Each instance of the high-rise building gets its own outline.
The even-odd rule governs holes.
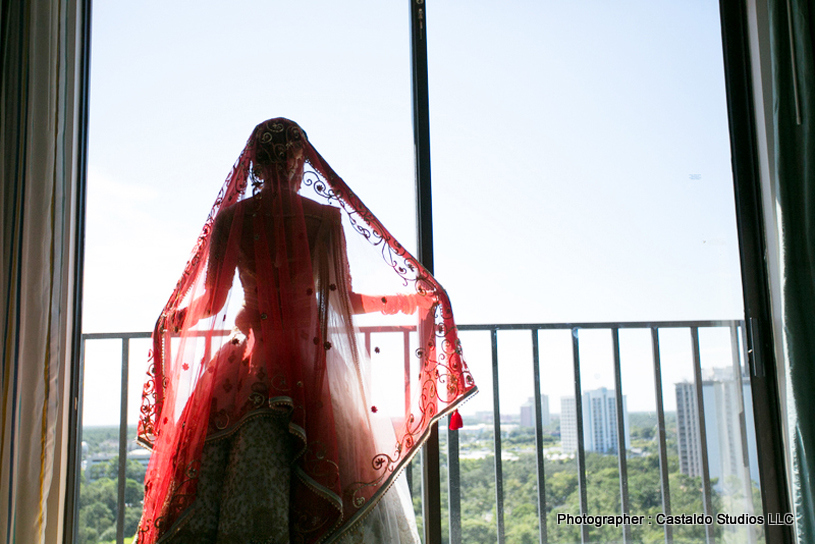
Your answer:
[[[675,384],[677,413],[677,434],[678,452],[680,472],[687,475],[696,477],[702,475],[701,450],[699,442],[698,414],[694,384],[685,382]]]
[[[520,426],[525,427],[535,427],[535,414],[534,397],[530,397],[527,402],[522,405],[520,409]],[[549,404],[547,395],[541,395],[541,403],[542,425],[546,426],[550,424]]]
[[[560,421],[561,445],[563,452],[572,452],[577,450],[577,432],[576,405],[574,397],[561,397],[561,410]]]
[[[739,395],[739,381],[734,378],[731,369],[712,369],[708,380],[702,382],[703,404],[709,475],[719,489],[731,477],[735,477],[744,484],[757,475],[757,459],[755,447],[748,445],[756,443],[751,420],[752,410],[749,377],[744,375],[741,381],[742,391]],[[684,382],[675,384],[677,403],[677,441],[680,471],[690,476],[702,476],[702,450],[699,432],[698,406],[696,402],[695,387],[693,383]]]
[[[591,451],[599,453],[616,453],[618,449],[618,429],[616,395],[614,391],[606,388],[601,388],[584,392],[582,396],[582,406],[583,438],[585,451]],[[561,444],[564,452],[577,450],[577,435],[576,404],[573,397],[561,397]],[[623,421],[625,432],[624,443],[626,449],[630,448],[630,437],[625,394],[623,398]]]

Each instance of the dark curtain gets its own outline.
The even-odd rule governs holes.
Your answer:
[[[815,36],[815,4],[809,0],[769,0],[770,17],[773,89],[773,118],[775,141],[775,168],[782,225],[783,269],[783,300],[785,336],[793,401],[798,416],[793,432],[794,492],[799,542],[815,542],[815,492],[813,478],[815,474],[815,406],[812,399],[815,392],[815,98],[815,64],[813,58],[813,40]]]

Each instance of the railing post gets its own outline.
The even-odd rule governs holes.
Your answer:
[[[125,496],[126,482],[127,450],[127,411],[128,389],[129,365],[129,338],[122,338],[121,381],[120,416],[119,441],[118,475],[117,518],[117,544],[123,544],[124,540]]]
[[[363,331],[364,339],[364,344],[367,356],[370,358],[371,356],[371,331],[369,330],[365,330]]]
[[[627,461],[626,457],[627,453],[625,437],[625,410],[623,399],[621,377],[621,367],[619,337],[619,328],[611,328],[612,337],[614,364],[615,394],[616,409],[617,439],[618,467],[619,471],[621,504],[622,514],[630,514],[628,486]],[[629,524],[623,524],[623,542],[627,544],[631,543],[631,529]]]
[[[447,435],[448,484],[448,512],[449,534],[449,544],[462,544],[461,523],[461,500],[460,477],[459,448],[459,439],[458,430],[451,430],[448,426]]]
[[[701,371],[701,360],[698,331],[698,327],[692,326],[690,329],[691,333],[695,386],[698,420],[698,427],[702,472],[703,507],[705,515],[713,516],[712,499],[712,492],[710,480],[709,464],[705,420],[703,381]],[[706,540],[707,544],[714,543],[713,524],[705,525]]]
[[[655,392],[658,423],[659,458],[663,512],[667,515],[671,515],[670,491],[666,439],[666,432],[662,383],[661,365],[658,327],[651,327]],[[673,544],[672,528],[671,524],[664,524],[665,544]]]
[[[405,404],[405,413],[409,412],[411,401],[410,368],[410,330],[404,330],[403,335],[404,369],[405,396],[404,400]],[[407,481],[409,492],[412,498],[413,492],[413,460],[405,466],[405,476]],[[366,347],[370,357],[370,332],[366,336]]]
[[[588,514],[587,497],[587,488],[585,466],[585,449],[583,429],[582,390],[580,370],[579,345],[578,330],[575,326],[572,330],[573,367],[574,377],[576,430],[577,434],[577,452],[578,486],[580,498],[580,513],[583,515]],[[581,540],[582,544],[587,544],[589,541],[589,526],[581,523]]]
[[[542,405],[542,400],[540,388],[540,363],[538,329],[531,329],[532,337],[533,367],[533,379],[535,410],[536,446],[536,456],[537,476],[540,543],[547,544],[548,540],[546,515],[545,460],[543,450]]]
[[[503,483],[502,453],[500,411],[499,375],[498,366],[497,329],[493,328],[491,332],[492,370],[493,402],[494,444],[495,482],[497,531],[498,544],[504,544],[505,538],[505,531],[503,509],[504,504]]]

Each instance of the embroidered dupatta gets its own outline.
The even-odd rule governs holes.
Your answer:
[[[293,121],[277,117],[257,126],[221,189],[178,284],[156,323],[138,430],[139,441],[153,451],[146,477],[144,509],[138,537],[139,544],[155,543],[183,524],[195,501],[201,453],[206,442],[228,436],[251,418],[286,413],[295,451],[292,469],[289,521],[292,542],[307,544],[335,541],[366,517],[428,436],[430,426],[477,390],[462,356],[450,302],[444,289],[393,237],[310,144],[303,130]],[[400,333],[405,342],[400,350],[390,338]]]

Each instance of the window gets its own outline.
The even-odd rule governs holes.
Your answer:
[[[617,514],[605,506],[619,503],[630,514],[712,512],[761,513],[742,299],[719,16],[716,5],[630,1],[621,3],[492,5],[455,2],[432,4],[427,15],[436,275],[453,299],[468,361],[482,392],[462,410],[466,427],[457,433],[441,432],[443,542],[522,542],[544,534],[551,543],[561,539],[652,538],[663,527],[591,528],[556,523],[557,513]],[[229,7],[205,2],[194,13],[169,6],[149,14],[141,8],[95,2],[85,316],[84,472],[80,540],[100,543],[132,535],[142,458],[119,437],[133,437],[149,329],[175,281],[208,207],[251,127],[261,119],[281,114],[299,120],[340,173],[401,240],[415,248],[414,195],[407,10],[368,1],[349,5]],[[696,527],[673,529],[676,537],[705,538],[705,533],[751,542],[764,541],[761,527]],[[88,490],[123,470],[130,480],[115,507],[99,508]],[[126,385],[126,421],[120,418],[119,386]]]

